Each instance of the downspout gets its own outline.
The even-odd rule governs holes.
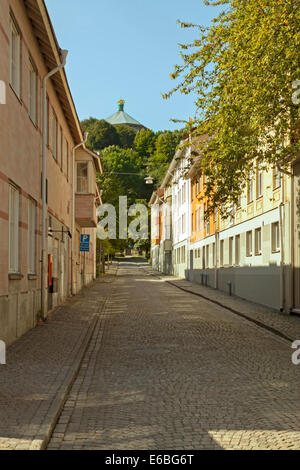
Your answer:
[[[75,187],[76,183],[75,178],[75,153],[78,148],[84,145],[87,141],[88,136],[88,132],[84,132],[84,140],[74,147],[73,146],[72,155],[72,228],[71,251],[71,294],[75,296],[74,273],[74,249],[75,229]]]
[[[295,222],[296,224],[295,217],[295,178],[294,167],[292,167],[291,186],[291,192],[290,215],[290,265],[291,267],[290,272],[290,276],[291,281],[290,283],[291,287],[290,292],[291,297],[290,298],[291,302],[290,307],[290,313],[300,313],[300,311],[295,310],[295,306],[294,301],[295,297],[294,274],[294,261],[295,251],[294,247],[295,231]]]
[[[285,218],[283,213],[284,207],[284,181],[283,174],[281,171],[281,200],[279,206],[279,214],[280,236],[280,244],[281,248],[280,253],[280,311],[283,312],[285,307],[285,282],[284,263],[285,259],[284,258],[284,222]]]
[[[215,233],[215,289],[218,289],[218,266],[219,248],[219,233],[218,228]]]
[[[47,170],[47,133],[48,129],[47,116],[47,80],[63,68],[66,64],[66,59],[68,54],[68,50],[61,50],[61,64],[48,73],[43,79],[43,123],[42,146],[42,249],[41,272],[41,317],[44,321],[46,318],[45,292],[46,266],[46,240],[47,234],[46,230],[47,226],[46,222],[47,212],[47,197],[46,192]]]

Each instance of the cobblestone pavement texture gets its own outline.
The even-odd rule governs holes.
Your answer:
[[[147,272],[183,289],[199,295],[218,303],[222,304],[223,306],[241,313],[254,320],[262,323],[271,328],[275,329],[292,340],[300,339],[300,319],[299,315],[292,315],[278,312],[258,304],[243,299],[235,296],[230,296],[224,292],[208,287],[180,278],[164,275],[154,270],[150,267],[146,267]]]
[[[114,270],[110,270],[110,274],[90,286],[58,308],[50,315],[47,321],[30,331],[8,348],[7,352],[6,365],[0,365],[0,450],[17,450],[40,449],[44,446],[50,436],[56,416],[59,412],[82,358],[95,322],[109,295],[114,274]]]
[[[51,438],[47,449],[99,449],[116,450],[147,449],[152,450],[193,449],[300,449],[300,369],[291,362],[292,349],[290,343],[211,302],[182,291],[161,279],[153,277],[146,265],[125,259],[120,265],[118,273],[110,287],[109,296],[98,319],[83,361]],[[97,291],[103,292],[101,283],[97,283],[90,291],[95,301]]]

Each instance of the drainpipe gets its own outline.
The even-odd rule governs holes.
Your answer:
[[[291,191],[290,214],[290,282],[290,287],[291,285],[290,292],[290,313],[300,313],[300,311],[293,308],[295,307],[294,302],[295,295],[294,288],[295,290],[294,281],[294,254],[295,256],[294,250],[295,228],[296,223],[294,213],[295,215],[295,176],[294,169],[292,166],[291,185]]]
[[[281,171],[281,200],[278,208],[279,210],[279,214],[280,236],[280,244],[281,248],[280,257],[280,311],[283,312],[285,307],[285,287],[284,258],[284,224],[285,218],[283,213],[284,209],[284,181],[283,174]]]
[[[71,294],[74,295],[76,294],[75,290],[74,277],[74,250],[75,228],[75,189],[76,185],[75,176],[75,153],[78,148],[84,145],[87,141],[88,136],[88,132],[84,132],[84,140],[74,147],[73,146],[72,155],[72,228],[71,251]]]
[[[46,240],[47,234],[46,230],[47,226],[46,222],[47,212],[46,191],[47,169],[47,122],[47,80],[63,68],[66,64],[66,59],[68,54],[68,50],[61,50],[61,64],[48,73],[43,79],[43,123],[42,146],[42,248],[41,281],[41,317],[44,321],[46,318],[45,292],[46,264]]]
[[[218,289],[218,266],[219,248],[219,232],[220,231],[216,230],[215,235],[215,289]]]

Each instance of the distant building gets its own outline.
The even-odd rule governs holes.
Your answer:
[[[188,148],[182,148],[177,151],[160,187],[152,196],[150,202],[152,217],[152,237],[151,254],[152,266],[159,271],[176,275],[190,280],[275,309],[287,312],[300,313],[300,158],[295,160],[287,173],[283,173],[276,167],[263,167],[257,158],[253,160],[253,167],[244,190],[236,206],[230,206],[228,216],[223,215],[218,208],[208,216],[209,201],[205,192],[207,180],[199,165],[201,156],[189,159]],[[165,212],[168,203],[167,196],[171,190],[172,213]],[[165,236],[165,227],[172,219],[171,235]],[[170,244],[172,248],[172,266],[166,262],[170,257]]]
[[[106,121],[112,125],[126,125],[132,128],[137,131],[139,131],[143,129],[146,129],[146,127],[136,120],[124,112],[124,108],[125,102],[123,99],[118,102],[119,110],[111,116],[106,119]]]

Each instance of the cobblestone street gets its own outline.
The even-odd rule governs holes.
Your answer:
[[[217,305],[183,291],[152,275],[144,263],[125,260],[119,266],[117,273],[109,287],[103,308],[98,314],[93,333],[80,368],[48,445],[48,449],[188,449],[300,449],[300,368],[291,363],[292,348],[289,342]],[[94,299],[98,288],[103,296],[103,285],[100,281],[92,290]]]

